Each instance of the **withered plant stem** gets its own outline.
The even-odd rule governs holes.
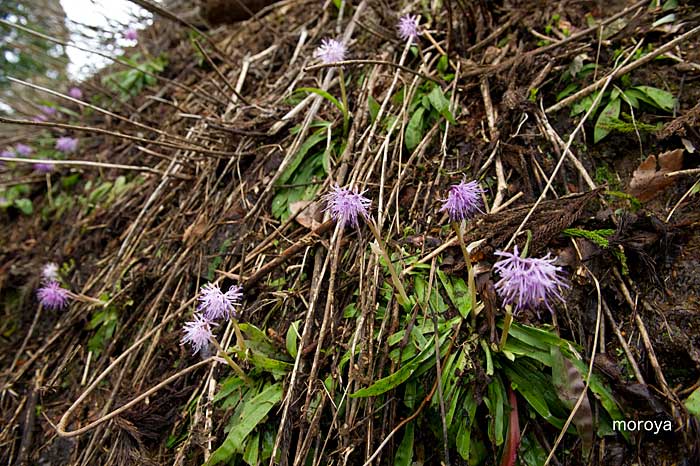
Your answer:
[[[379,249],[383,257],[386,262],[390,272],[394,286],[398,292],[399,298],[399,303],[402,305],[408,305],[410,301],[407,295],[404,287],[386,249],[386,246],[376,225],[372,219],[367,219],[366,222],[371,231],[378,243]]]

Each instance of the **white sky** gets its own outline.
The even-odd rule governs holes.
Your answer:
[[[150,17],[149,14],[133,3],[127,0],[60,0],[68,19],[67,25],[72,30],[76,27],[71,21],[99,28],[99,33],[87,28],[79,28],[84,34],[71,33],[71,41],[82,47],[98,50],[103,53],[115,56],[119,51],[100,43],[99,39],[111,38],[113,34],[119,37],[129,26],[141,30],[145,25],[137,23],[139,17]],[[71,77],[78,79],[87,75],[94,69],[105,65],[109,60],[92,53],[84,52],[73,47],[67,47],[67,54],[71,61],[68,70]],[[130,45],[129,41],[119,38],[116,45]]]

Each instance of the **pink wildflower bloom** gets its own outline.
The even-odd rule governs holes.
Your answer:
[[[210,340],[213,336],[211,327],[216,325],[200,314],[194,314],[194,320],[186,323],[183,328],[184,335],[181,339],[181,344],[189,344],[192,346],[193,354],[197,354],[201,350],[208,347]]]
[[[33,151],[33,150],[30,146],[23,144],[20,143],[15,146],[15,149],[16,153],[24,157],[29,156]]]
[[[41,274],[42,283],[49,283],[58,281],[58,264],[51,262],[44,264]]]
[[[68,94],[71,97],[77,99],[81,99],[83,96],[82,90],[77,87],[73,87],[69,89]]]
[[[420,32],[419,25],[419,21],[420,17],[418,15],[414,15],[406,14],[400,18],[397,28],[399,37],[403,40],[411,42],[416,39]]]
[[[521,258],[516,245],[513,253],[498,251],[494,254],[506,258],[495,263],[494,268],[502,278],[495,285],[496,289],[504,304],[514,305],[516,312],[524,308],[535,309],[542,303],[552,312],[553,311],[548,299],[552,297],[560,301],[564,301],[559,291],[560,286],[568,289],[568,285],[561,276],[562,268],[554,265],[555,259],[548,254],[543,258]]]
[[[334,39],[329,39],[327,38],[322,40],[321,45],[316,50],[314,55],[318,58],[325,64],[330,64],[342,61],[344,61],[347,50],[345,45],[341,42]]]
[[[321,198],[326,204],[326,210],[334,220],[344,226],[350,225],[356,227],[358,226],[358,217],[368,218],[369,214],[368,210],[371,204],[370,200],[363,196],[364,192],[360,193],[356,191],[346,188],[341,188],[336,185],[330,191]]]
[[[52,281],[45,284],[37,290],[37,296],[42,306],[48,309],[56,310],[61,309],[66,306],[70,298],[69,291],[61,287],[58,281]]]
[[[231,286],[227,292],[222,292],[218,284],[209,283],[201,287],[200,291],[200,295],[198,299],[200,303],[197,308],[207,320],[213,321],[224,318],[227,319],[239,317],[234,306],[239,306],[242,299],[242,287],[238,285]]]
[[[69,153],[73,152],[77,149],[78,145],[78,139],[69,137],[61,137],[57,139],[55,144],[55,148],[60,151],[65,153]]]
[[[138,31],[134,28],[128,28],[124,33],[124,38],[128,40],[135,41],[138,39]]]
[[[481,199],[480,195],[483,191],[475,180],[468,183],[463,181],[451,187],[448,195],[448,199],[444,201],[443,205],[440,210],[448,212],[451,222],[458,222],[471,217],[481,210]]]

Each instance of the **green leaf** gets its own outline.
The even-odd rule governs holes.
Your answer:
[[[14,206],[18,208],[23,214],[27,215],[31,215],[33,212],[33,205],[31,200],[26,198],[20,198],[14,200]]]
[[[488,386],[488,398],[484,399],[490,413],[489,432],[489,436],[492,442],[497,446],[502,445],[504,440],[504,403],[506,396],[505,389],[499,376],[497,374]]]
[[[690,195],[692,195],[696,194],[700,192],[700,180],[699,180],[695,182],[689,191]]]
[[[424,348],[421,352],[403,365],[399,370],[388,376],[378,380],[369,387],[363,388],[350,395],[351,398],[360,398],[380,395],[400,385],[407,380],[419,368],[420,364],[433,356],[435,352],[435,347],[432,341],[426,341]],[[448,337],[448,332],[445,332],[444,338]]]
[[[374,123],[376,119],[380,109],[380,105],[379,104],[374,98],[371,94],[368,97],[368,105],[371,121],[373,123]]]
[[[463,398],[465,415],[459,417],[459,425],[455,439],[457,451],[464,460],[468,460],[470,457],[471,443],[471,437],[472,427],[475,417],[477,406],[476,400],[474,399],[473,388],[471,386]]]
[[[657,20],[653,23],[652,24],[652,28],[655,28],[664,24],[671,23],[675,21],[676,20],[676,16],[674,13],[670,13]]]
[[[551,347],[552,361],[552,379],[559,398],[569,410],[573,410],[578,400],[584,391],[585,387],[583,377],[576,367],[572,364],[570,360],[564,357],[560,349],[556,347]],[[593,445],[595,433],[593,423],[593,412],[587,394],[584,394],[580,404],[574,415],[572,420],[581,439],[583,455],[588,458]]]
[[[443,93],[439,86],[435,86],[431,92],[427,96],[432,107],[436,109],[442,116],[452,124],[457,124],[449,108],[450,107],[450,103]]]
[[[656,107],[669,113],[673,111],[676,103],[675,99],[671,93],[654,87],[646,86],[637,86],[633,88],[648,96]]]
[[[572,94],[578,89],[578,85],[574,83],[570,83],[561,91],[557,94],[556,99],[557,102],[568,96]]]
[[[610,100],[597,119],[594,129],[594,143],[598,142],[610,133],[610,127],[613,122],[619,119],[621,103],[619,97],[614,99]]]
[[[635,93],[628,89],[622,92],[621,97],[632,107],[636,109],[640,108],[639,107],[639,101]]]
[[[286,336],[286,348],[288,352],[292,358],[296,358],[298,349],[298,336],[299,338],[298,330],[300,319],[292,323],[288,329]]]
[[[236,376],[231,376],[224,380],[219,390],[213,400],[214,403],[217,403],[222,400],[229,397],[233,392],[237,390],[246,386],[245,383],[239,376],[235,375]]]
[[[413,456],[414,432],[414,422],[409,422],[405,429],[405,432],[401,442],[396,452],[394,463],[395,466],[409,466],[412,464]]]
[[[409,121],[406,130],[404,141],[407,149],[411,151],[416,148],[423,138],[423,129],[425,108],[421,107],[414,112]]]
[[[330,102],[334,105],[344,114],[345,110],[342,104],[334,97],[328,93],[328,92],[318,88],[307,87],[298,88],[295,92],[304,92],[313,93],[318,95],[324,98]]]
[[[444,272],[438,269],[438,276],[447,294],[449,299],[463,318],[466,318],[469,314],[471,310],[471,301],[469,293],[469,289],[463,279],[456,277],[447,276]]]
[[[283,390],[281,383],[277,383],[268,386],[256,396],[248,401],[243,408],[239,417],[235,420],[233,427],[228,433],[227,437],[223,443],[212,455],[206,465],[215,465],[221,462],[229,461],[234,454],[243,452],[244,441],[257,426],[257,425],[263,421],[271,409],[281,400]]]
[[[245,446],[245,450],[243,454],[243,459],[248,465],[253,466],[257,466],[259,459],[259,432],[254,432],[248,439]]]
[[[700,387],[699,389],[694,390],[684,403],[689,412],[694,416],[700,417]]]
[[[625,419],[619,407],[617,402],[608,388],[595,373],[592,373],[589,382],[589,388],[594,395],[600,402],[613,420],[623,420]],[[588,373],[588,366],[582,361],[573,357],[569,357],[568,359],[578,370],[584,379],[585,380]],[[622,435],[629,440],[629,434],[622,430]]]
[[[278,185],[286,184],[297,168],[302,162],[306,154],[318,143],[326,139],[327,133],[326,124],[322,128],[316,131],[306,139],[297,152],[293,157],[293,158],[289,165],[279,178],[277,182]]]
[[[554,426],[560,429],[564,426],[564,421],[562,418],[568,414],[565,410],[555,391],[551,380],[540,371],[534,364],[529,363],[526,359],[522,358],[513,363],[503,361],[503,369],[507,377],[511,382],[512,388],[520,393],[534,410],[543,418]],[[572,425],[570,429],[574,433],[575,431]]]

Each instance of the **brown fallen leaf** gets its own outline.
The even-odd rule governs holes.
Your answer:
[[[628,193],[643,202],[647,202],[657,196],[666,188],[674,183],[674,178],[665,177],[665,174],[682,169],[683,149],[678,149],[671,151],[665,152],[657,156],[651,155],[643,162],[639,166],[634,172],[629,186]]]
[[[322,206],[318,202],[302,201],[297,201],[289,204],[289,208],[293,216],[296,215],[295,220],[304,227],[314,230],[320,226],[321,222],[321,216]],[[299,212],[297,216],[297,212]]]

